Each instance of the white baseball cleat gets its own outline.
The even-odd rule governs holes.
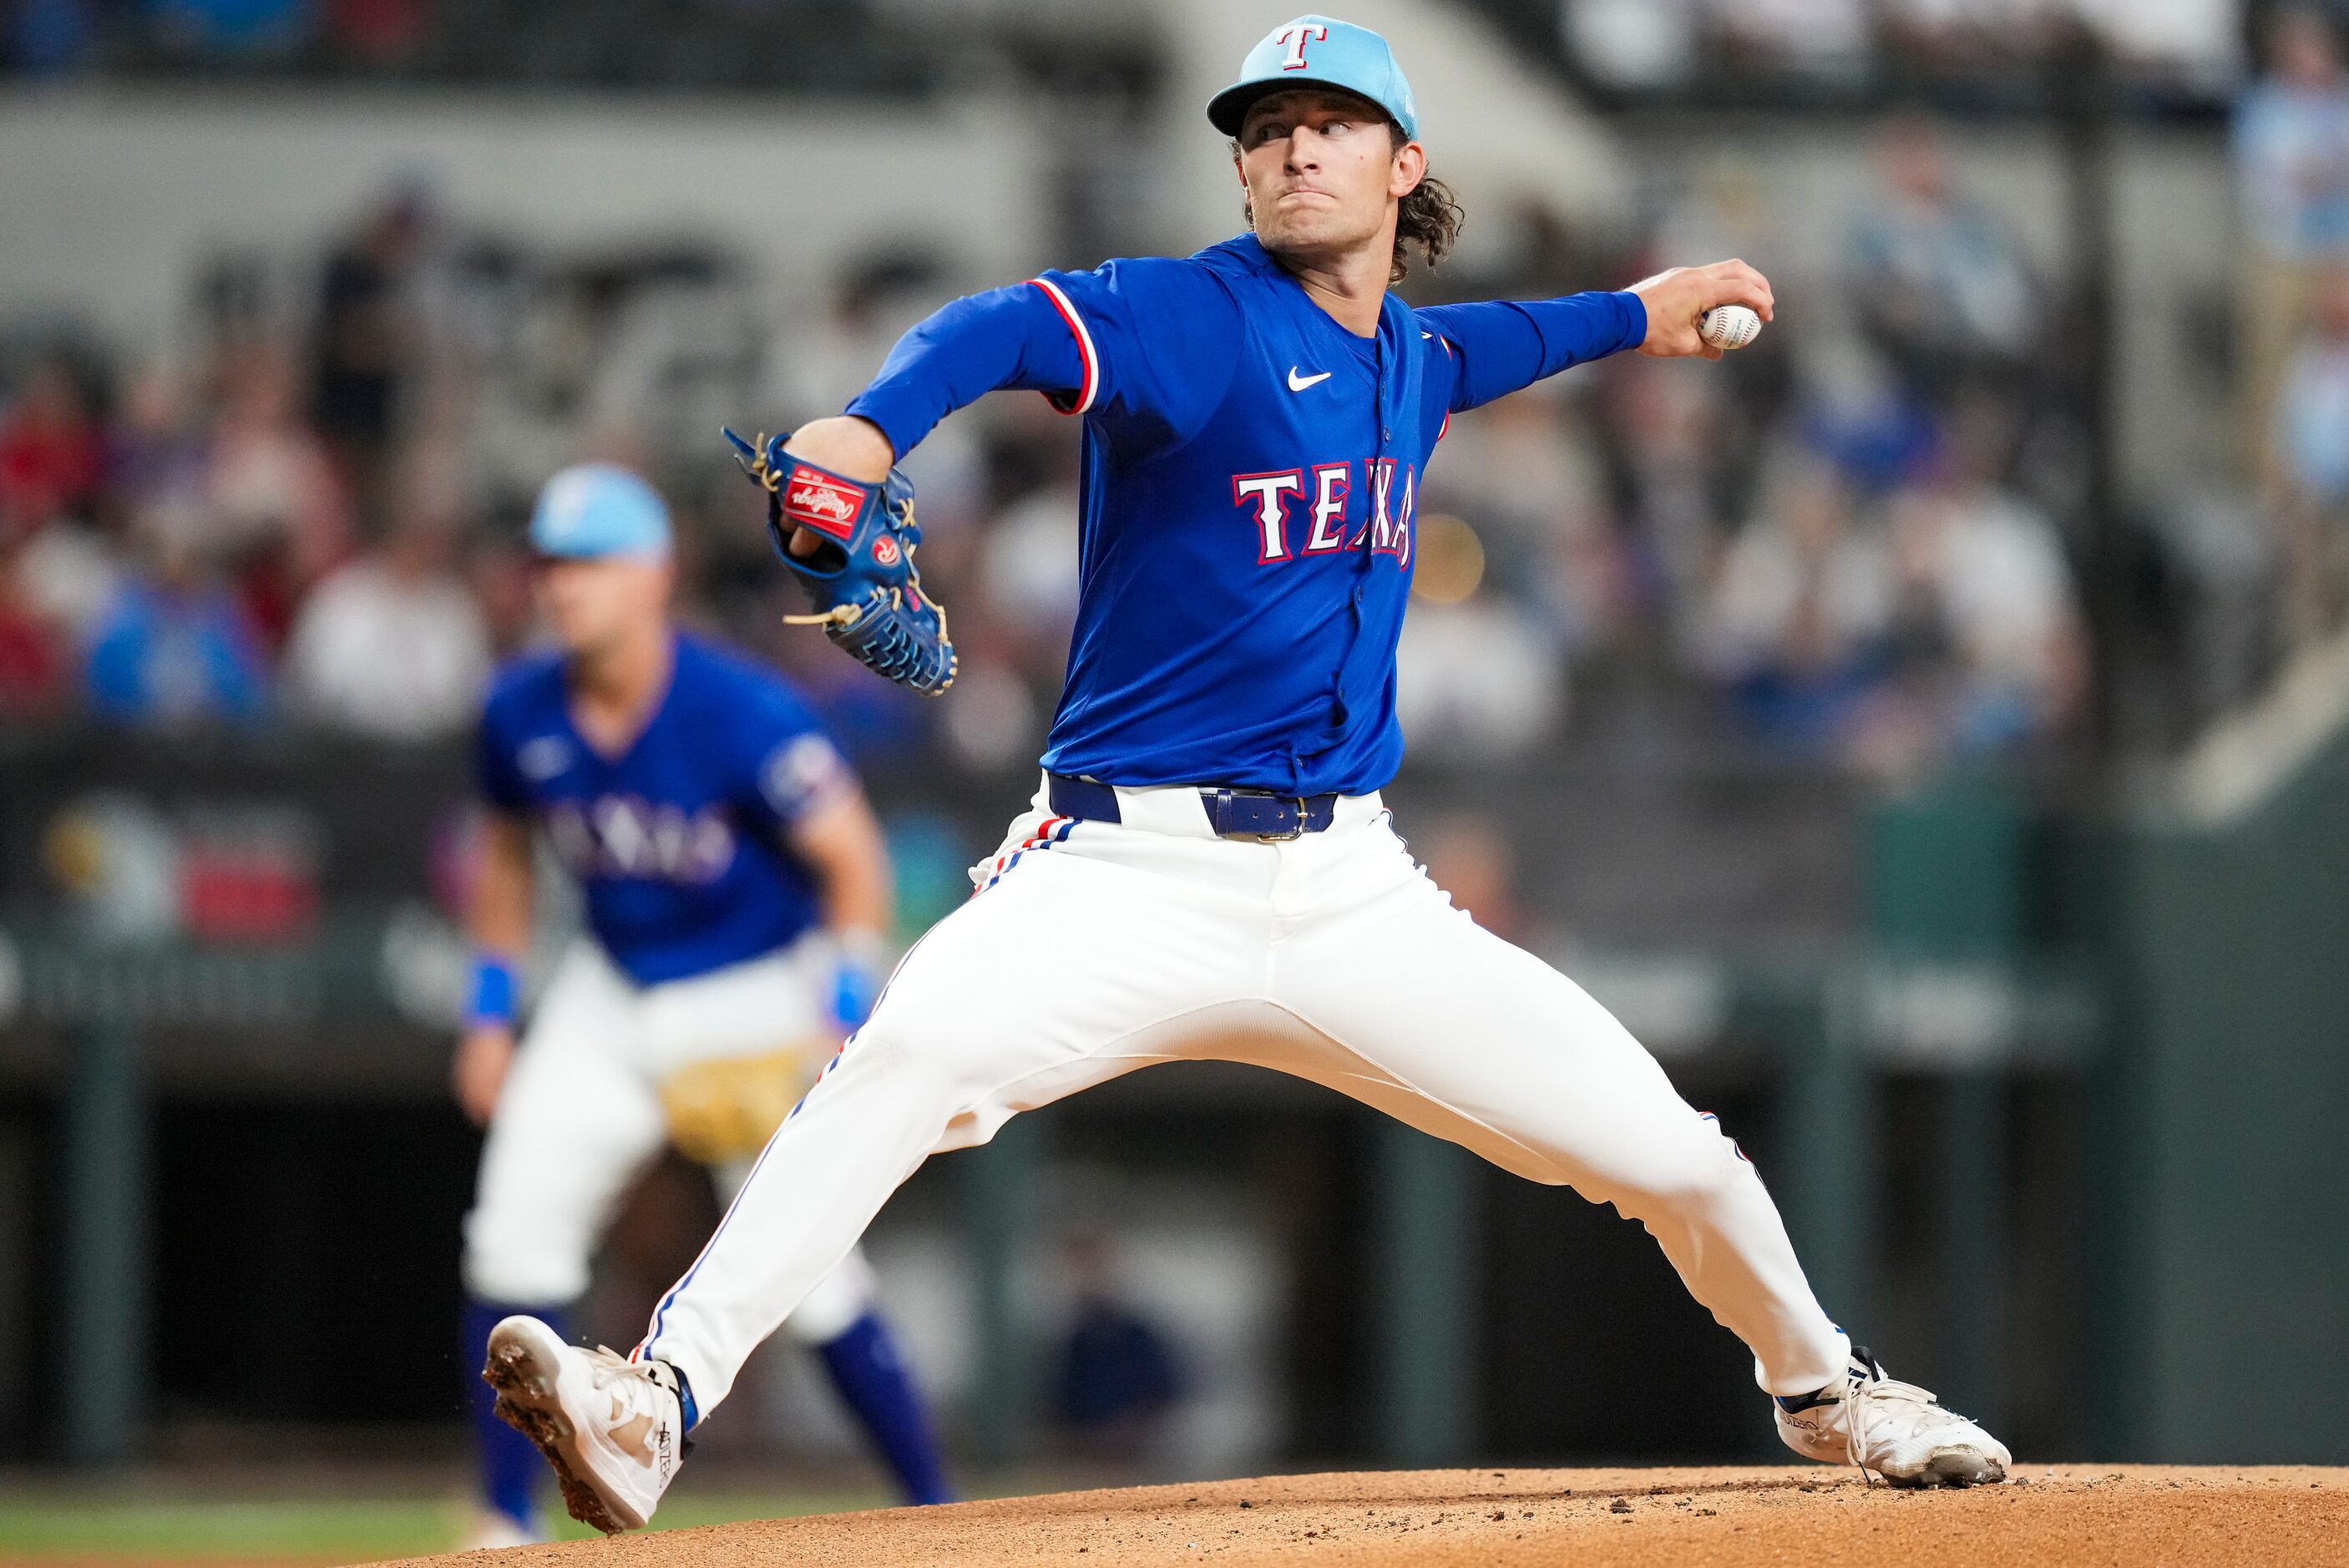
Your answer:
[[[1920,1387],[1889,1379],[1868,1351],[1855,1346],[1847,1377],[1809,1395],[1775,1399],[1777,1427],[1784,1442],[1800,1455],[1826,1463],[1850,1463],[1901,1487],[1968,1486],[2003,1481],[2012,1460],[2008,1449],[1978,1424],[1940,1406],[1933,1395]]]
[[[524,1315],[502,1320],[492,1331],[483,1378],[497,1391],[496,1414],[534,1443],[554,1468],[571,1517],[611,1535],[646,1525],[680,1464],[685,1426],[674,1371],[661,1362],[632,1363],[605,1348],[589,1351],[567,1346],[547,1325]]]

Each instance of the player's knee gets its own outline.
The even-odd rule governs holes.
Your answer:
[[[972,1042],[972,1020],[968,1010],[893,996],[886,999],[856,1035],[840,1064],[842,1068],[886,1075],[908,1095],[934,1093],[948,1102],[957,1099],[957,1090],[987,1057]]]
[[[1755,1179],[1754,1171],[1733,1141],[1720,1130],[1717,1122],[1708,1116],[1682,1134],[1644,1142],[1639,1161],[1615,1173],[1608,1196],[1624,1214],[1637,1217],[1709,1205],[1730,1197],[1744,1184]]]

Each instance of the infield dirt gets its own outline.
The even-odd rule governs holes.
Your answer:
[[[447,1568],[732,1568],[787,1564],[1126,1567],[1148,1563],[1607,1564],[1616,1568],[1733,1568],[1782,1563],[2072,1568],[2318,1568],[2349,1564],[2349,1469],[2029,1465],[2006,1485],[1965,1491],[1913,1492],[1863,1485],[1855,1473],[1819,1468],[1467,1470],[1323,1474],[1082,1492],[760,1522],[429,1560]]]

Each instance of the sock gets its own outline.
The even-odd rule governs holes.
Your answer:
[[[1839,1401],[1850,1379],[1848,1376],[1803,1395],[1775,1397],[1776,1402],[1787,1414],[1796,1414],[1810,1408]],[[1853,1346],[1850,1351],[1852,1371],[1879,1380],[1883,1376],[1882,1367],[1864,1346]]]
[[[560,1335],[564,1333],[561,1307],[508,1305],[468,1298],[463,1315],[463,1370],[468,1387],[468,1406],[474,1426],[481,1501],[536,1537],[544,1535],[537,1504],[537,1491],[549,1468],[533,1443],[494,1415],[494,1393],[478,1374],[486,1360],[489,1333],[502,1318],[524,1312],[549,1324]]]
[[[861,1421],[894,1472],[907,1501],[917,1504],[953,1501],[924,1406],[906,1372],[893,1336],[878,1313],[867,1312],[847,1329],[816,1348],[837,1391]]]

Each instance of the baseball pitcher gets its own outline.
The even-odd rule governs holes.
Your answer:
[[[904,959],[872,1016],[779,1132],[695,1266],[664,1296],[632,1357],[583,1354],[525,1316],[498,1326],[485,1375],[563,1478],[580,1518],[611,1532],[645,1523],[675,1470],[683,1435],[725,1398],[745,1357],[840,1261],[894,1188],[934,1151],[983,1143],[1011,1116],[1154,1062],[1205,1057],[1257,1062],[1325,1084],[1537,1181],[1568,1184],[1646,1225],[1695,1296],[1750,1347],[1782,1436],[1798,1452],[1914,1485],[2000,1480],[2010,1457],[1992,1436],[1857,1350],[1815,1298],[1764,1185],[1719,1126],[1686,1105],[1643,1047],[1573,982],[1475,923],[1414,864],[1379,797],[1402,754],[1394,712],[1396,648],[1413,572],[1415,496],[1450,416],[1615,352],[1717,358],[1699,323],[1724,304],[1772,315],[1768,283],[1741,261],[1667,272],[1622,292],[1413,310],[1389,290],[1413,248],[1433,259],[1450,242],[1458,210],[1430,181],[1413,94],[1383,38],[1329,16],[1304,15],[1264,38],[1206,110],[1233,158],[1251,231],[1187,259],[1125,259],[957,300],[908,334],[846,412],[744,452],[771,495],[770,525],[835,642],[916,690],[941,690],[954,671],[944,618],[911,568],[910,493],[892,465],[949,413],[999,387],[1036,390],[1082,422],[1081,603],[1034,805],[973,874],[978,892]]]

